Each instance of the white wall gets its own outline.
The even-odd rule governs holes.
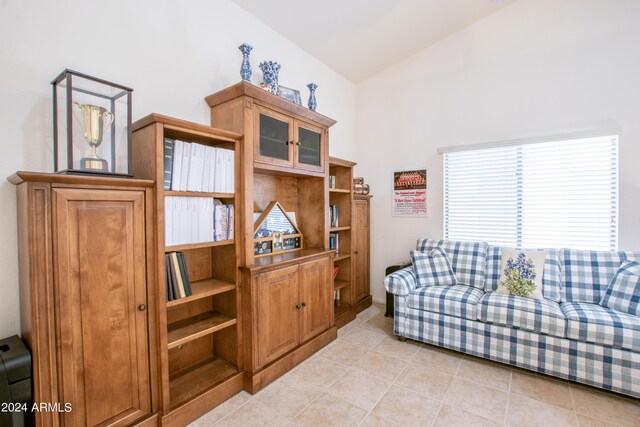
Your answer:
[[[281,62],[280,84],[301,90],[304,106],[308,97],[307,83],[314,81],[320,86],[317,91],[318,111],[339,121],[331,130],[331,155],[355,160],[355,86],[228,0],[195,0],[180,2],[168,0],[104,1],[72,0],[63,1],[4,0],[0,6],[0,177],[6,177],[18,170],[53,171],[52,142],[51,82],[65,67],[133,87],[133,120],[156,112],[202,123],[209,124],[209,111],[203,97],[239,81],[241,54],[237,48],[244,41],[254,46],[251,56],[254,85],[263,77],[257,64],[265,58]],[[3,279],[0,283],[0,338],[19,332],[19,302],[15,188],[3,179],[0,183],[0,271]]]
[[[519,138],[528,136],[560,134],[586,128],[596,128],[616,124],[622,128],[620,140],[620,181],[619,248],[640,250],[640,166],[640,47],[640,0],[519,0],[513,4],[377,75],[358,86],[357,114],[358,150],[356,174],[364,176],[372,188],[372,295],[380,300],[385,296],[382,283],[385,267],[407,258],[418,237],[442,238],[442,158],[437,153],[437,147]],[[426,166],[428,170],[428,219],[391,218],[391,170]]]

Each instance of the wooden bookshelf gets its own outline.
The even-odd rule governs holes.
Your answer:
[[[352,242],[352,210],[353,200],[352,183],[354,162],[336,158],[330,156],[329,163],[329,174],[335,176],[335,188],[329,189],[330,205],[337,205],[339,213],[339,226],[330,228],[329,233],[338,233],[339,242],[338,247],[338,254],[334,258],[334,266],[340,267],[334,282],[334,292],[339,291],[340,306],[334,310],[334,318],[336,325],[341,326],[349,322],[355,318],[355,312],[352,308],[352,283],[353,279],[352,258],[353,251]]]
[[[333,303],[332,256],[335,251],[329,250],[329,219],[327,214],[330,194],[328,187],[329,163],[329,129],[336,121],[242,81],[205,98],[211,109],[211,125],[244,135],[240,149],[243,169],[242,181],[243,191],[236,194],[236,203],[245,209],[238,213],[245,227],[243,238],[236,236],[243,248],[240,258],[242,300],[241,327],[245,391],[255,393],[335,338],[337,334],[333,321]],[[261,214],[274,201],[279,202],[285,212],[295,212],[296,227],[303,236],[302,249],[256,257],[254,251],[255,214]],[[349,198],[350,192],[337,192],[333,194]]]
[[[237,197],[241,179],[239,172],[240,158],[238,151],[241,135],[208,126],[155,114],[133,123],[132,164],[133,175],[155,181],[155,204],[157,215],[156,240],[158,244],[157,259],[158,324],[157,331],[160,350],[160,406],[163,414],[162,425],[185,425],[205,413],[219,403],[242,389],[240,351],[239,347],[240,311],[238,260],[240,251],[236,239],[199,243],[165,246],[164,227],[164,199],[169,196],[188,197],[209,197],[222,200],[226,204],[233,204],[236,212],[242,211],[242,198]],[[235,191],[231,193],[180,191],[164,191],[164,142],[166,138],[234,150],[234,173]],[[165,253],[183,251],[193,295],[172,301],[166,301]],[[237,214],[234,229],[239,237],[243,231]]]

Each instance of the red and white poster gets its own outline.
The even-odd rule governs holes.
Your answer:
[[[395,217],[427,217],[427,169],[419,169],[417,170],[405,170],[393,172],[393,210],[392,215]]]

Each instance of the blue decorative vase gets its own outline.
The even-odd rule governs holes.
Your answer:
[[[315,91],[318,86],[314,83],[310,83],[306,86],[309,88],[310,93],[308,103],[308,108],[313,111],[315,111],[317,106],[316,98],[315,95]]]
[[[239,46],[239,49],[242,53],[243,57],[241,66],[240,70],[240,74],[243,81],[250,83],[252,72],[250,63],[249,59],[249,55],[253,47],[246,43],[244,43]]]
[[[265,61],[259,64],[263,74],[263,85],[266,85],[272,93],[277,94],[279,90],[278,79],[278,75],[281,65],[274,61]]]

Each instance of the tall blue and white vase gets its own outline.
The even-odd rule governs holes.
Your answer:
[[[278,79],[278,75],[281,65],[274,61],[265,61],[259,64],[263,74],[263,85],[266,85],[272,93],[277,94],[279,90]]]
[[[315,91],[318,86],[314,83],[310,83],[306,86],[309,88],[310,93],[308,103],[308,108],[313,111],[315,111],[317,106],[316,98],[315,95]]]
[[[243,57],[240,70],[240,74],[243,81],[250,83],[251,75],[252,75],[252,71],[249,59],[249,55],[252,49],[252,46],[246,43],[244,43],[239,46],[239,49],[242,53]]]

